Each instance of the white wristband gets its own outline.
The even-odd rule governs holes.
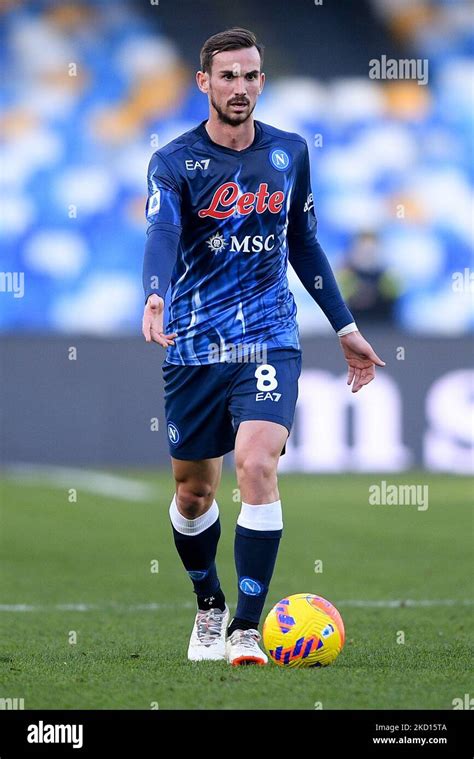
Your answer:
[[[355,322],[352,322],[339,330],[337,333],[338,336],[341,337],[350,333],[358,330],[358,328]]]

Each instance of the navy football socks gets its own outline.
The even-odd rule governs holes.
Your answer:
[[[212,608],[225,609],[225,598],[220,586],[216,569],[215,558],[221,530],[219,517],[211,526],[196,535],[186,535],[178,532],[172,524],[175,545],[183,563],[193,583],[194,591],[197,596],[198,608],[204,610]]]
[[[228,630],[228,636],[236,629],[257,629],[263,609],[274,568],[278,551],[282,530],[252,530],[237,524],[235,534],[234,550],[238,581],[238,603],[234,618]]]

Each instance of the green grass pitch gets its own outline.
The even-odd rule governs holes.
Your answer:
[[[346,626],[346,645],[334,665],[323,669],[287,670],[270,664],[265,668],[233,668],[225,663],[189,663],[185,655],[194,615],[193,588],[179,561],[172,540],[167,513],[173,486],[170,473],[132,473],[127,476],[147,484],[152,494],[148,500],[131,501],[78,490],[77,502],[69,502],[67,486],[2,479],[0,637],[0,698],[23,698],[25,709],[330,709],[453,709],[453,700],[472,692],[471,643],[473,603],[472,572],[472,483],[466,478],[418,473],[407,475],[280,475],[280,486],[285,526],[278,561],[264,613],[285,594],[313,592],[330,599],[340,610]],[[223,529],[218,554],[218,572],[232,612],[236,601],[236,583],[233,559],[233,534],[239,503],[234,501],[236,484],[232,473],[224,475],[218,494]],[[429,484],[429,509],[422,511],[415,506],[370,506],[368,486],[381,482]]]

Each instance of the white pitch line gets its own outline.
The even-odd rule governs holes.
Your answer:
[[[195,608],[195,602],[189,601],[183,601],[175,603],[148,603],[127,605],[109,602],[99,604],[77,603],[45,605],[25,604],[0,604],[0,612],[39,612],[72,611],[82,612],[97,611],[116,611],[127,612],[187,609]],[[384,608],[408,608],[468,606],[474,605],[474,600],[470,599],[427,599],[415,600],[408,599],[404,600],[343,600],[334,602],[335,607]],[[229,604],[230,607],[235,607],[235,604]]]
[[[43,612],[66,611],[88,612],[91,611],[122,611],[126,612],[143,611],[154,611],[165,610],[195,608],[195,602],[189,601],[174,603],[153,603],[126,605],[110,602],[100,603],[102,604],[77,603],[46,605],[20,604],[0,604],[0,612]]]
[[[367,608],[402,608],[406,607],[415,608],[439,606],[467,606],[474,605],[474,600],[470,599],[423,599],[419,600],[405,599],[396,599],[392,600],[342,600],[334,605]]]
[[[96,470],[19,463],[6,466],[1,470],[6,478],[27,486],[33,486],[39,482],[58,488],[76,488],[83,491],[120,500],[135,501],[150,501],[157,497],[157,489],[149,484],[118,475]]]

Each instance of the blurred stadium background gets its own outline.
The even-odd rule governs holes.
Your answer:
[[[141,282],[147,164],[153,151],[206,118],[208,105],[194,83],[201,43],[215,31],[237,24],[253,29],[266,46],[267,85],[255,111],[256,118],[305,136],[311,151],[312,179],[322,242],[359,324],[388,364],[364,398],[350,399],[343,382],[344,368],[328,324],[291,270],[288,276],[297,301],[305,354],[299,418],[283,467],[319,471],[402,469],[413,466],[467,473],[471,464],[472,375],[468,372],[474,314],[472,292],[472,245],[474,28],[471,4],[457,0],[382,0],[255,3],[241,0],[226,7],[218,1],[193,2],[19,1],[7,0],[2,6],[0,63],[3,71],[1,130],[2,284],[0,326],[3,347],[4,459],[9,462],[167,464],[164,434],[150,436],[149,418],[164,419],[161,404],[161,352],[142,345],[140,327],[143,305]],[[429,61],[429,81],[370,79],[369,61],[383,56]],[[70,346],[78,348],[78,361],[68,361]]]
[[[4,2],[0,12],[1,118],[1,188],[0,355],[2,418],[0,656],[0,711],[6,697],[23,699],[25,708],[230,709],[314,709],[317,702],[327,709],[451,709],[472,693],[469,615],[472,610],[472,483],[473,441],[472,244],[474,30],[471,3],[452,0],[284,0],[219,2],[212,0]],[[321,240],[362,330],[388,365],[371,385],[353,397],[345,385],[345,364],[331,329],[291,271],[288,275],[297,301],[304,354],[298,409],[279,479],[285,514],[284,538],[265,611],[286,594],[309,590],[331,599],[341,611],[347,630],[346,648],[331,669],[285,672],[276,667],[235,673],[217,663],[205,675],[184,658],[194,609],[191,587],[171,540],[168,511],[172,486],[162,400],[161,348],[145,345],[140,331],[143,303],[141,272],[145,233],[146,168],[154,150],[207,117],[207,101],[193,83],[201,45],[211,34],[236,24],[251,28],[266,46],[266,85],[254,116],[260,120],[302,134],[308,141]],[[223,528],[218,557],[219,574],[231,608],[235,608],[236,586],[232,556],[233,530],[240,501],[229,457],[218,496]],[[369,489],[383,477],[400,487],[428,488],[429,508],[369,504]],[[381,57],[429,61],[429,81],[370,79],[368,62]]]

